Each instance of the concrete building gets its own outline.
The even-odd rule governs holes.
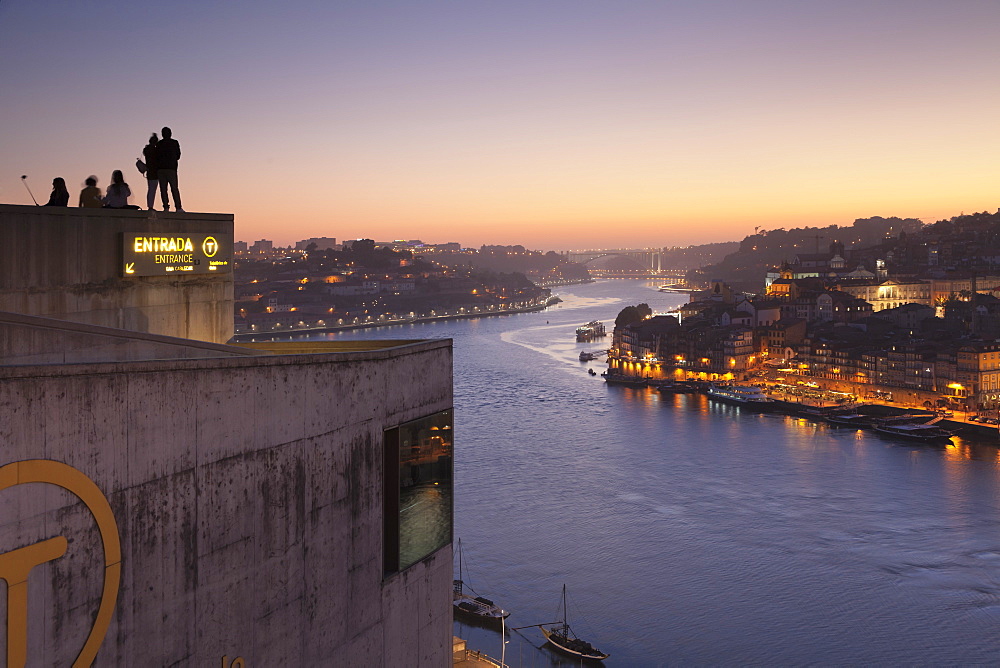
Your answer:
[[[890,279],[880,282],[867,282],[861,281],[842,284],[839,289],[855,297],[871,303],[875,312],[911,303],[932,306],[930,281],[918,280],[900,280]]]
[[[233,283],[230,259],[233,235],[233,215],[192,213],[174,214],[158,212],[156,219],[142,211],[0,205],[0,310],[224,344],[233,335]],[[190,251],[170,251],[167,243],[161,253],[150,243],[148,251],[135,252],[135,238],[176,240],[179,236],[194,243]],[[206,257],[200,246],[211,238],[220,245],[212,257]],[[228,260],[229,266],[208,264]],[[132,240],[127,249],[124,245],[126,238]]]
[[[443,666],[451,657],[452,393],[450,340],[226,345],[28,314],[0,312],[0,516],[0,578],[6,581],[6,665],[75,665],[314,666]],[[56,230],[66,211],[33,210],[54,246],[67,246]],[[171,238],[184,214],[145,222],[150,237]],[[120,303],[135,286],[110,281],[105,301]],[[136,305],[138,324],[149,323],[160,304]],[[26,224],[0,216],[0,236],[19,239],[9,228]],[[5,272],[0,291],[10,301],[16,293]],[[113,225],[120,212],[104,212],[103,225]],[[5,267],[16,245],[0,247]],[[63,234],[76,234],[67,220]]]
[[[250,252],[262,254],[270,253],[273,249],[273,241],[261,239],[254,242],[250,247]]]

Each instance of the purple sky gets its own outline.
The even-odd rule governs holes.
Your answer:
[[[309,236],[523,244],[540,249],[679,245],[741,238],[755,227],[848,224],[856,217],[901,215],[933,220],[973,210],[996,210],[1000,63],[1000,1],[907,1],[475,2],[15,2],[0,0],[0,203],[31,203],[18,177],[26,173],[37,198],[46,199],[52,176],[65,177],[73,195],[91,173],[106,187],[112,169],[122,169],[144,205],[144,182],[132,166],[150,132],[170,124],[184,151],[179,172],[186,210],[235,212],[238,239],[270,238],[283,245]]]

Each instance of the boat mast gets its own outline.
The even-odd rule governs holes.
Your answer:
[[[569,627],[568,622],[568,610],[566,594],[566,586],[564,582],[562,595],[564,612],[563,619],[563,623],[564,627],[568,630]]]

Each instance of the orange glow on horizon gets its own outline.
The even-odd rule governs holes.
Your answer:
[[[0,203],[32,204],[17,175],[28,173],[35,197],[44,203],[54,176],[65,177],[74,203],[85,178],[95,173],[103,190],[115,168],[125,171],[134,204],[145,205],[145,181],[132,165],[150,133],[168,123],[183,150],[178,174],[185,210],[235,214],[237,240],[271,239],[280,247],[311,237],[409,239],[463,244],[520,244],[535,249],[654,247],[740,240],[760,228],[849,225],[857,218],[897,216],[936,220],[974,211],[995,211],[998,136],[995,28],[1000,22],[1000,3],[879,3],[730,2],[722,12],[711,3],[576,3],[554,0],[543,3],[459,3],[444,15],[431,3],[411,3],[391,12],[379,3],[320,3],[306,7],[261,3],[243,11],[238,22],[222,4],[181,5],[156,20],[158,29],[184,38],[160,41],[158,79],[140,103],[129,86],[94,88],[94,64],[120,61],[123,36],[148,30],[146,10],[126,11],[114,25],[93,22],[88,3],[68,3],[53,22],[44,3],[15,3],[0,29],[9,58],[0,67],[7,133],[0,142]]]

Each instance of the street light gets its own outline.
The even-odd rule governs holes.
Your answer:
[[[502,615],[501,620],[502,631],[501,638],[502,642],[501,661],[501,668],[506,668],[505,663],[505,659],[506,645],[508,641],[506,640],[505,619]]]

